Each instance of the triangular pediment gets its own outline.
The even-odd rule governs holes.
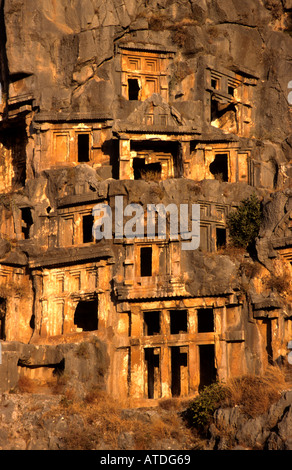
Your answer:
[[[196,133],[197,131],[191,122],[183,118],[180,112],[176,108],[172,106],[163,99],[160,94],[153,94],[139,105],[128,117],[126,120],[118,120],[115,126],[115,130],[125,132],[134,132],[177,133],[181,134],[188,133]]]

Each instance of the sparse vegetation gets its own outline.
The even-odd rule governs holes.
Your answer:
[[[246,251],[243,247],[231,245],[227,245],[224,247],[220,248],[217,250],[217,254],[228,256],[230,259],[235,260],[243,260],[246,253]]]
[[[273,291],[277,291],[278,293],[283,294],[290,293],[291,291],[291,276],[290,276],[286,273],[276,274],[271,272],[269,276],[265,276],[264,281],[266,288]]]
[[[145,180],[146,181],[160,181],[161,179],[161,173],[158,171],[151,171],[147,170],[147,171],[142,170],[141,173],[141,179]]]
[[[282,374],[279,369],[278,373],[271,372],[265,376],[256,376],[248,375],[241,377],[230,379],[226,385],[226,405],[231,406],[240,406],[241,409],[248,417],[253,418],[267,412],[270,406],[274,403],[279,400],[281,393],[281,389],[285,388],[284,384],[285,382]]]
[[[85,396],[84,400],[75,400],[71,390],[69,394],[65,393],[58,406],[47,413],[44,419],[54,419],[61,415],[65,419],[78,418],[82,425],[77,427],[69,425],[62,437],[66,449],[74,450],[117,449],[130,448],[136,450],[157,449],[157,443],[163,440],[175,440],[177,448],[184,449],[190,449],[193,445],[194,437],[191,430],[185,426],[180,414],[184,402],[177,400],[167,400],[167,411],[163,404],[152,410],[145,410],[140,412],[131,408],[131,404],[112,399],[103,391],[99,389],[94,389]]]
[[[17,424],[27,431],[26,446],[34,439],[35,428],[30,427],[32,416],[37,429],[47,429],[52,442],[59,450],[155,450],[163,449],[182,450],[204,450],[209,448],[209,432],[216,409],[226,407],[230,408],[237,407],[249,418],[253,418],[266,412],[272,404],[278,401],[282,391],[292,388],[292,370],[287,366],[269,366],[264,375],[258,376],[248,375],[231,379],[224,383],[215,383],[203,389],[194,400],[180,397],[161,399],[156,406],[137,408],[137,404],[131,399],[121,400],[113,399],[101,388],[95,387],[81,397],[75,387],[64,387],[56,396],[54,388],[44,383],[42,387],[36,387],[35,381],[22,376],[18,388],[12,395],[12,400],[20,411],[22,417]],[[222,432],[226,438],[228,429],[224,428]],[[230,445],[232,449],[232,435],[230,435]]]
[[[246,260],[241,263],[241,272],[250,280],[259,275],[260,275],[261,271],[261,266],[259,262],[255,261],[256,262],[246,261]]]
[[[31,379],[30,378],[25,376],[21,376],[18,381],[18,391],[22,393],[36,393],[37,391],[37,386],[36,382]]]
[[[291,385],[291,377],[287,376],[285,369],[277,366],[270,366],[267,370],[264,375],[247,375],[230,379],[225,383],[215,383],[205,387],[196,399],[191,402],[184,415],[190,425],[204,435],[212,421],[215,410],[221,407],[230,407],[239,406],[242,412],[250,418],[253,418],[267,412],[270,406],[279,400],[282,391]]]
[[[227,219],[227,223],[231,239],[234,246],[246,248],[250,247],[258,235],[262,218],[262,214],[261,203],[254,193],[250,197],[243,200],[236,210],[230,213]]]
[[[86,342],[82,342],[78,347],[77,351],[76,352],[77,357],[87,359],[89,358],[89,353],[88,344]]]
[[[218,383],[214,383],[204,388],[199,395],[190,405],[184,414],[186,419],[189,424],[203,433],[206,431],[212,419],[214,413],[216,409],[224,402],[227,393],[226,389],[222,384]]]
[[[149,29],[155,31],[159,31],[163,28],[165,28],[167,23],[168,23],[168,19],[167,19],[166,15],[154,13],[152,13],[148,18]]]

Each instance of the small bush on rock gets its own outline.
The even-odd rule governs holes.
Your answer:
[[[189,406],[185,413],[185,417],[190,425],[202,432],[205,431],[211,422],[213,415],[215,411],[224,401],[226,397],[227,391],[224,386],[217,382],[215,383],[204,387],[199,396],[194,399]]]
[[[254,193],[250,197],[243,200],[236,210],[230,213],[227,220],[230,236],[234,246],[248,248],[258,235],[262,218],[262,214],[261,203]]]

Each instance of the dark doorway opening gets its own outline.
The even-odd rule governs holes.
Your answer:
[[[216,245],[217,249],[224,248],[226,247],[226,229],[224,228],[218,228],[217,226],[216,231]]]
[[[198,309],[197,314],[198,333],[211,332],[215,331],[214,330],[214,320],[213,309],[211,308],[201,308],[203,309]]]
[[[84,215],[82,220],[83,222],[82,228],[83,232],[83,243],[89,243],[93,241],[93,237],[92,230],[94,222],[94,218],[92,214],[87,214],[89,215]]]
[[[12,187],[16,190],[25,185],[27,174],[26,162],[27,158],[26,152],[27,150],[28,140],[27,125],[24,118],[18,123],[14,122],[13,126],[9,128],[5,126],[0,133],[0,141],[2,146],[8,151],[11,156],[12,160],[13,171],[12,182]],[[15,104],[8,105],[13,114],[13,108],[20,106],[19,104]]]
[[[82,328],[83,331],[93,331],[98,329],[98,301],[96,298],[95,300],[85,301],[79,301],[75,311],[74,318],[74,323],[78,328]]]
[[[159,158],[167,157],[172,159],[174,171],[174,177],[178,177],[182,175],[183,168],[181,148],[180,144],[178,142],[154,141],[137,141],[132,139],[130,149],[136,152],[141,155],[137,159],[143,160],[143,154],[154,155],[157,157],[157,162],[160,166],[157,170],[161,172],[161,165]],[[151,171],[154,169],[152,167]],[[136,164],[139,165],[139,162]]]
[[[0,298],[0,340],[6,340],[6,330],[5,326],[6,318],[6,299],[2,298]]]
[[[147,277],[152,276],[152,247],[141,247],[140,250],[140,276],[143,277]]]
[[[141,158],[134,158],[133,161],[134,179],[137,180],[138,180],[142,178],[142,171],[144,170],[145,166],[145,159]]]
[[[33,370],[41,369],[44,370],[49,370],[49,368],[52,372],[52,377],[56,377],[57,379],[63,375],[65,368],[65,360],[64,358],[58,363],[47,364],[41,365],[34,365],[28,364],[26,360],[19,359],[17,365],[18,367]]]
[[[171,310],[170,313],[170,333],[173,334],[186,333],[188,330],[188,325],[187,310]]]
[[[139,96],[140,88],[139,83],[137,78],[131,78],[133,79],[128,79],[128,99],[131,100],[139,100]]]
[[[214,120],[220,119],[224,116],[229,114],[232,113],[236,114],[236,110],[235,106],[233,102],[229,103],[221,103],[216,99],[212,98],[214,99],[211,99],[211,121],[216,121]],[[232,92],[229,94],[233,94],[231,89],[228,91]],[[233,89],[233,93],[234,95],[234,91]]]
[[[35,328],[35,315],[34,312],[31,316],[29,324],[30,327],[33,331]]]
[[[152,180],[161,179],[161,164],[162,163],[158,162],[147,164],[145,163],[145,159],[143,158],[134,158],[133,161],[134,179],[137,180],[144,179],[148,179]]]
[[[234,96],[235,88],[234,87],[229,85],[228,88],[228,93],[229,95]]]
[[[151,399],[155,398],[159,398],[161,394],[160,391],[160,375],[159,352],[157,348],[147,348],[143,351],[145,351],[145,359],[147,370],[147,390],[146,394],[147,398]]]
[[[144,334],[147,336],[157,335],[160,334],[160,312],[158,311],[151,311],[147,312],[144,312]]]
[[[182,391],[182,381],[187,380],[188,382],[188,378],[182,372],[188,365],[188,356],[187,352],[182,352],[180,347],[171,347],[171,390],[172,396],[180,396]]]
[[[89,134],[81,133],[83,134],[78,134],[78,162],[88,162],[89,160]]]
[[[64,372],[65,368],[65,359],[63,358],[60,362],[55,365],[55,367],[53,371],[53,376],[57,376],[57,377],[61,376]]]
[[[263,319],[263,324],[265,324],[266,328],[266,349],[268,362],[269,364],[273,364],[273,359],[272,340],[272,323],[271,319]]]
[[[210,164],[210,170],[216,179],[222,182],[227,182],[228,180],[228,155],[226,154],[217,154],[215,157],[214,161]]]
[[[29,239],[30,235],[30,229],[33,224],[32,214],[31,213],[31,209],[27,207],[25,208],[21,208],[21,226],[22,234],[24,239]]]
[[[215,351],[214,344],[207,344],[203,345],[199,345],[200,369],[200,378],[199,391],[206,386],[210,385],[216,381],[217,371],[215,367]]]
[[[99,174],[103,177],[105,169],[107,169],[107,171],[112,172],[112,175],[111,175],[113,179],[119,179],[119,155],[120,151],[119,146],[119,140],[117,139],[107,139],[109,140],[105,140],[101,147],[103,154],[109,157],[109,167],[105,167],[103,165],[101,168],[97,169],[98,174]],[[109,177],[111,176],[107,176],[105,177]]]
[[[215,78],[211,78],[211,87],[215,89],[219,89],[219,80]]]

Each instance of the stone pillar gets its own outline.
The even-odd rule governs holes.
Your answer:
[[[127,399],[129,391],[128,388],[128,372],[130,349],[125,347],[126,348],[120,348],[115,351],[113,360],[111,362],[110,387],[112,394],[120,400]]]
[[[171,248],[171,275],[174,277],[180,276],[180,242],[178,241],[172,241],[170,246]]]
[[[111,272],[111,266],[107,265],[105,260],[101,260],[98,269],[98,330],[104,330],[111,325],[111,302],[110,298],[111,296],[110,292]]]
[[[215,365],[217,369],[218,379],[220,380],[224,380],[228,378],[228,353],[226,340],[224,332],[226,331],[227,327],[226,311],[226,307],[214,309],[214,316],[215,338]]]
[[[237,166],[238,170],[237,181],[242,182],[246,182],[244,183],[250,184],[249,177],[248,156],[248,153],[246,152],[238,152],[237,155]]]
[[[126,253],[126,257],[124,261],[124,284],[127,285],[133,285],[134,283],[135,272],[134,271],[135,264],[134,257],[134,243],[131,241],[126,240],[125,243]]]
[[[131,340],[131,365],[130,394],[131,398],[144,398],[144,359],[143,355],[144,351],[141,347],[138,340]]]
[[[188,141],[183,141],[180,143],[181,147],[181,155],[183,167],[183,176],[187,178],[190,177],[190,170],[191,172],[190,165],[190,142]]]
[[[130,363],[131,364],[130,371],[130,395],[134,398],[144,398],[144,358],[143,356],[144,352],[142,347],[140,343],[140,338],[142,335],[142,330],[141,313],[139,307],[133,307],[131,311],[131,327],[130,352],[131,356]]]
[[[198,390],[200,378],[199,369],[199,359],[198,348],[197,344],[193,343],[190,343],[189,346],[189,394],[191,395],[195,394]]]
[[[170,348],[168,347],[162,347],[161,350],[160,364],[161,386],[161,395],[164,399],[165,398],[171,397],[171,386],[170,365],[171,359]]]
[[[43,319],[43,312],[42,310],[43,306],[43,302],[41,302],[42,292],[42,285],[43,281],[42,277],[42,273],[35,270],[32,274],[33,280],[34,296],[34,307],[33,311],[34,319],[34,331],[33,335],[37,335],[46,336],[46,329],[44,332]]]
[[[121,180],[126,179],[133,179],[133,171],[131,161],[130,144],[130,140],[128,139],[120,139],[119,144],[119,152],[120,156],[119,169],[119,177]]]

